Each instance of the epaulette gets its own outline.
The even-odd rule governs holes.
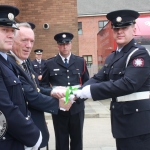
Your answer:
[[[84,59],[84,57],[75,55],[76,57]]]
[[[52,57],[51,57],[46,60],[49,60],[55,58],[56,56]]]

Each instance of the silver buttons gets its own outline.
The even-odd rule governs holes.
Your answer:
[[[137,112],[140,110],[136,109],[136,113]]]
[[[16,80],[14,80],[14,83],[16,83]]]
[[[56,72],[55,75],[57,75]]]
[[[66,78],[71,78],[69,76]]]
[[[110,67],[113,68],[113,67],[114,66]]]
[[[26,120],[29,120],[28,116],[27,118],[26,116]]]
[[[105,74],[105,71],[104,72]]]
[[[121,74],[121,72],[118,73]]]
[[[112,108],[114,109],[115,107],[113,104]]]
[[[4,137],[1,139],[5,140],[7,138]]]
[[[69,81],[68,84],[69,85],[70,85]]]
[[[69,72],[69,70],[66,71]]]

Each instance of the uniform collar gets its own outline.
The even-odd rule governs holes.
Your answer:
[[[41,63],[41,59],[36,59],[38,63],[40,61]]]
[[[118,46],[116,50],[118,52],[120,52],[121,51],[123,47],[119,49]]]
[[[7,54],[0,51],[0,53],[3,57],[6,61],[7,59]]]
[[[67,58],[66,58],[68,62],[69,62],[71,54],[71,51],[69,55]],[[65,57],[64,57],[59,53],[60,56],[63,62],[64,62]]]

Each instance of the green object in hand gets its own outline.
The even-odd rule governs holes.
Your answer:
[[[67,87],[67,89],[65,95],[65,103],[66,105],[69,101],[69,98],[70,94],[73,94],[73,91],[78,90],[78,88],[72,88],[72,86],[71,86]]]

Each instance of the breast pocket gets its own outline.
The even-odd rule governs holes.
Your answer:
[[[24,102],[23,90],[21,81],[15,76],[7,76],[9,77],[5,77],[4,81],[7,89],[9,93],[10,99],[14,102],[12,103],[19,105],[17,104],[22,104],[23,100]]]
[[[124,76],[124,72],[123,68],[113,68],[113,74],[122,76],[123,74]]]
[[[34,69],[38,69],[38,65],[34,65],[34,67],[33,65]]]
[[[77,82],[73,84],[79,84],[80,82],[80,77],[82,77],[82,75],[80,71],[81,70],[72,70],[72,74],[74,78],[74,82]]]
[[[50,72],[50,77],[62,76],[62,72],[58,71],[54,71],[56,72]]]

